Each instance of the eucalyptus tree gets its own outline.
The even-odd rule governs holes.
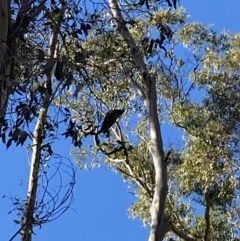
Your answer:
[[[238,130],[238,114],[239,58],[237,51],[239,44],[239,35],[233,36],[227,32],[218,33],[208,26],[190,22],[187,13],[181,8],[167,2],[126,2],[108,1],[102,8],[98,16],[98,20],[92,28],[86,41],[82,43],[83,49],[89,53],[84,71],[86,84],[81,90],[82,99],[76,104],[68,97],[72,109],[81,114],[78,118],[82,125],[71,123],[69,131],[76,128],[81,138],[81,147],[72,151],[82,168],[89,164],[94,166],[99,158],[105,158],[105,164],[117,171],[131,184],[139,199],[129,210],[131,216],[141,218],[146,226],[151,227],[149,240],[161,240],[165,237],[171,240],[179,239],[184,240],[233,240],[238,238],[237,228],[239,223],[238,194],[238,139],[236,134]],[[102,113],[115,107],[127,109],[121,122],[112,128],[112,133],[109,138],[99,135],[97,129]],[[163,145],[160,126],[165,122],[179,130],[183,138],[178,145]],[[83,141],[93,137],[94,144],[91,149],[86,149]]]
[[[15,142],[18,146],[28,142],[31,153],[31,165],[27,201],[19,201],[15,204],[20,213],[20,219],[15,221],[20,224],[20,228],[12,238],[21,233],[23,241],[31,240],[34,228],[54,219],[67,210],[72,201],[71,197],[75,171],[70,164],[70,184],[59,202],[60,191],[48,196],[51,177],[49,170],[53,165],[49,159],[57,156],[52,145],[59,139],[58,130],[62,124],[66,129],[62,135],[66,138],[70,138],[74,147],[72,153],[81,168],[93,167],[102,163],[119,172],[126,181],[130,183],[138,199],[129,209],[130,216],[140,218],[146,226],[151,227],[149,241],[170,240],[233,240],[238,238],[237,227],[239,223],[238,192],[238,168],[239,72],[239,35],[233,36],[226,32],[218,34],[212,29],[197,23],[191,23],[188,14],[178,6],[178,1],[119,1],[113,0],[98,2],[54,1],[15,1],[8,5],[9,1],[2,1],[0,7],[8,14],[1,26],[12,26],[11,21],[18,27],[12,40],[14,44],[7,48],[3,39],[9,39],[9,30],[1,31],[1,67],[9,65],[8,72],[3,72],[5,80],[9,80],[12,98],[5,98],[0,107],[7,106],[8,112],[2,111],[3,123],[1,138],[8,148]],[[120,122],[116,122],[112,127],[108,137],[101,133],[100,126],[105,113],[113,109],[125,109]],[[162,130],[165,122],[179,130],[184,138],[174,145],[163,143]],[[10,62],[5,62],[10,53]],[[58,165],[57,169],[62,175],[61,169]],[[15,72],[14,79],[10,72]]]
[[[79,69],[78,62],[74,60],[73,40],[66,35],[70,31],[72,37],[82,33],[86,35],[90,27],[80,18],[78,2],[54,1],[33,1],[1,1],[0,5],[1,11],[1,50],[0,54],[1,80],[1,139],[8,149],[14,144],[19,145],[26,145],[30,158],[29,182],[26,198],[10,197],[19,218],[13,221],[21,226],[12,236],[10,241],[20,234],[24,241],[32,240],[32,236],[35,227],[54,220],[64,213],[73,201],[72,191],[75,184],[75,169],[71,161],[64,161],[62,156],[54,152],[52,145],[58,138],[56,134],[61,123],[61,119],[69,119],[69,112],[54,105],[54,99],[66,91],[69,85],[74,84],[71,69]],[[59,175],[58,188],[51,189],[52,183]],[[69,63],[68,72],[61,67],[64,61]],[[66,186],[62,180],[64,173],[67,173],[67,184]],[[71,22],[73,18],[78,22],[74,27]],[[57,163],[53,161],[52,157],[57,158]]]

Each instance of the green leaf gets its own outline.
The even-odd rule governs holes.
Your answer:
[[[55,21],[62,21],[63,17],[61,10],[58,8],[56,8],[56,9],[52,11],[52,17],[53,17]]]
[[[10,138],[7,143],[6,146],[7,150],[11,145],[13,140],[14,139]]]
[[[15,141],[16,142],[17,142],[20,131],[20,129],[16,128],[13,133],[12,136],[12,138],[11,139]]]
[[[2,140],[2,141],[5,145],[6,136],[5,132],[3,132],[1,136]]]
[[[56,65],[57,60],[55,59],[49,59],[45,65],[44,68],[43,73],[46,74],[50,74],[53,70],[55,63]]]
[[[25,131],[21,131],[20,136],[18,141],[22,146],[26,140],[28,136],[28,133]]]

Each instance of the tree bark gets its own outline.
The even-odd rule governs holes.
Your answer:
[[[167,164],[164,160],[164,155],[162,138],[159,120],[158,118],[156,88],[156,80],[150,75],[146,65],[134,40],[126,26],[118,4],[117,0],[109,0],[110,8],[114,18],[118,23],[118,29],[123,38],[127,43],[130,48],[131,53],[134,61],[142,77],[142,83],[145,87],[146,90],[143,90],[140,85],[135,82],[133,83],[135,87],[137,86],[136,91],[140,94],[145,106],[148,113],[150,132],[150,136],[149,149],[151,153],[153,159],[155,170],[155,190],[150,211],[151,217],[151,229],[149,239],[149,241],[159,241],[164,239],[165,233],[169,231],[170,225],[168,221],[164,219],[165,207],[167,193],[168,189],[167,180]]]
[[[11,27],[11,16],[10,1],[8,0],[1,0],[0,3],[0,120],[3,120],[5,116],[7,105],[9,93],[10,93],[12,85],[11,78],[11,63],[13,60],[12,54],[11,52],[12,48],[10,39],[9,39],[11,32],[10,33]],[[0,130],[3,123],[1,121],[0,123]]]
[[[44,128],[44,124],[46,120],[48,109],[50,102],[50,95],[47,93],[44,100],[41,110],[40,109],[38,120],[35,129],[34,133],[33,146],[32,150],[33,152],[31,160],[31,166],[29,180],[28,189],[28,193],[26,206],[24,214],[24,217],[22,225],[23,226],[22,239],[24,241],[32,241],[32,237],[34,220],[33,214],[34,215],[36,199],[38,187],[38,181],[40,170],[41,153],[42,137],[42,133]]]
[[[9,96],[12,90],[14,78],[14,72],[16,48],[16,38],[19,37],[19,32],[21,29],[21,24],[18,26],[12,25],[12,20],[10,0],[0,0],[0,129],[2,127],[6,112],[8,103]],[[22,18],[24,13],[29,12],[29,8],[31,11],[31,1],[26,0],[21,2],[21,7],[18,13]],[[43,0],[38,7],[33,10],[29,16],[32,22],[40,13],[40,12],[44,7],[46,0]]]
[[[32,239],[33,227],[34,223],[36,225],[34,218],[34,214],[36,206],[36,200],[38,187],[38,183],[40,175],[41,155],[41,148],[43,141],[43,135],[44,125],[46,121],[48,113],[49,106],[52,100],[51,94],[49,91],[49,83],[51,86],[52,79],[52,75],[54,71],[52,70],[51,72],[46,74],[46,85],[45,96],[39,114],[37,123],[35,128],[33,142],[32,152],[33,152],[31,160],[31,166],[29,179],[27,200],[25,208],[23,218],[22,229],[22,241],[31,241]],[[61,23],[56,23],[56,24],[51,37],[49,52],[50,59],[56,58],[57,43],[58,35]]]

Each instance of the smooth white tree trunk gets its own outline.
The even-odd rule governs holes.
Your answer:
[[[40,175],[41,165],[41,149],[43,142],[42,136],[44,129],[44,125],[47,119],[48,114],[48,110],[52,100],[52,96],[50,94],[48,89],[46,87],[44,99],[40,110],[37,123],[35,127],[32,148],[31,166],[29,178],[27,199],[22,226],[22,241],[32,241],[33,228],[34,224],[39,225],[38,223],[35,223],[34,216],[36,205],[36,200],[38,188],[38,183]],[[55,59],[56,55],[58,35],[61,23],[56,23],[55,27],[52,34],[50,42],[49,55],[50,59]],[[51,84],[52,80],[52,75],[53,71],[46,74],[46,84]]]
[[[118,24],[118,29],[123,38],[127,43],[130,49],[131,54],[136,66],[138,67],[138,70],[142,77],[142,85],[144,86],[144,90],[135,81],[133,85],[138,93],[141,97],[143,101],[147,111],[149,120],[150,134],[149,149],[151,153],[153,159],[155,170],[155,190],[150,212],[151,216],[151,230],[149,238],[149,241],[161,241],[170,227],[168,220],[165,216],[165,206],[168,188],[167,181],[167,164],[164,160],[164,155],[162,139],[160,125],[158,117],[157,105],[156,86],[156,80],[150,75],[146,65],[134,40],[126,26],[120,9],[117,0],[109,0],[109,5],[114,18]]]

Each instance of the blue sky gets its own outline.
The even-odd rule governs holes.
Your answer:
[[[78,171],[76,177],[77,182],[74,191],[75,202],[73,204],[71,209],[54,222],[44,225],[41,230],[35,229],[36,234],[33,238],[34,241],[49,241],[55,240],[62,241],[67,240],[76,241],[80,240],[89,241],[95,240],[106,241],[134,241],[132,240],[144,241],[148,239],[149,230],[142,227],[142,223],[138,220],[132,220],[127,218],[127,209],[134,200],[133,196],[127,192],[127,186],[117,174],[109,171],[103,167],[90,171]],[[4,195],[18,195],[25,196],[29,172],[28,157],[24,149],[11,147],[7,152],[4,145],[0,144],[1,159],[0,180],[1,184],[0,195],[0,206],[1,240],[6,241],[16,232],[19,227],[12,221],[16,218],[16,212],[9,214],[8,213],[12,208],[10,199],[5,198],[1,198]],[[202,0],[181,0],[181,5],[185,7],[191,16],[193,21],[197,21],[206,24],[214,24],[215,29],[219,31],[223,29],[227,29],[235,33],[240,31],[240,13],[239,15],[240,4],[240,0],[220,0],[216,1]],[[70,141],[59,142],[54,151],[67,157],[70,149]],[[164,140],[168,141],[170,136],[174,136],[171,128],[165,127],[163,131]],[[18,236],[15,240],[19,240]]]

